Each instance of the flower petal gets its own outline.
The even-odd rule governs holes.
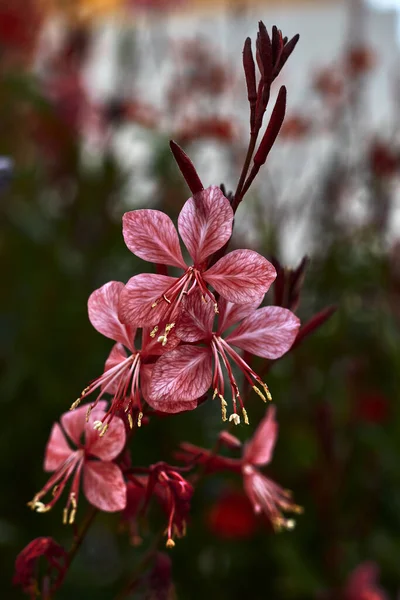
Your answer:
[[[270,286],[276,277],[276,271],[272,264],[258,253],[250,250],[244,250],[240,249],[231,252],[219,260],[209,269],[203,273],[203,278],[216,289],[215,290],[228,300],[234,303],[243,303],[254,302],[261,296],[267,292]]]
[[[44,471],[49,472],[55,471],[71,454],[73,452],[69,445],[59,424],[55,423],[52,428],[45,452]]]
[[[126,433],[124,423],[120,418],[115,416],[110,423],[106,433],[101,438],[98,431],[94,429],[94,421],[101,420],[105,413],[104,411],[93,410],[86,425],[85,440],[85,450],[90,454],[104,461],[110,461],[117,457],[123,449],[126,441]]]
[[[78,408],[67,412],[62,415],[60,420],[64,431],[75,445],[79,445],[82,441],[82,434],[84,433],[86,424],[86,414],[89,405],[83,405]],[[107,402],[103,401],[99,401],[94,411],[105,410]]]
[[[224,245],[230,238],[232,233],[233,211],[228,200],[217,186],[212,186],[190,197],[182,208],[178,218],[178,226],[179,232],[196,266]]]
[[[104,373],[110,369],[117,366],[127,358],[127,354],[123,345],[118,343],[113,346],[105,364]],[[117,390],[120,383],[120,378],[125,375],[123,373],[110,385],[106,383],[101,386],[103,390],[107,385],[107,393],[111,394],[115,394]]]
[[[155,274],[140,274],[131,278],[126,285],[120,296],[119,315],[122,322],[140,327],[157,325],[162,320],[165,313],[169,308],[169,305],[163,301],[159,302],[154,308],[152,306],[155,301],[162,297],[166,290],[177,281],[177,278]]]
[[[184,345],[170,352],[159,359],[154,367],[150,386],[150,394],[148,402],[152,407],[165,412],[179,412],[183,410],[191,410],[197,406],[197,399],[207,392],[211,384],[212,374],[212,354],[209,348]]]
[[[133,351],[134,345],[134,339],[136,331],[128,325],[122,324],[119,319],[118,314],[118,310],[120,295],[125,286],[122,282],[111,281],[93,292],[89,298],[88,303],[88,308],[89,318],[94,328],[106,337],[121,343]]]
[[[188,342],[195,342],[206,338],[210,336],[212,332],[212,328],[215,315],[214,304],[207,298],[205,302],[200,291],[196,289],[187,297],[185,304],[182,307],[179,320],[176,329],[176,333],[181,340]]]
[[[270,359],[277,359],[287,352],[293,344],[300,326],[300,321],[297,316],[287,309],[274,306],[268,306],[257,310],[243,321],[225,340],[229,343],[258,356]]]
[[[222,296],[218,302],[219,313],[217,333],[221,334],[229,328],[253,313],[260,305],[263,301],[264,295],[262,295],[253,302],[251,302],[244,304],[236,304],[228,301],[224,298]]]
[[[245,445],[243,457],[243,462],[259,466],[268,464],[271,460],[278,433],[278,425],[275,416],[276,411],[275,406],[270,406],[267,411],[265,416],[258,426],[251,440]]]
[[[126,505],[126,485],[121,471],[119,467],[113,463],[109,462],[87,460],[84,464],[83,475],[83,487],[86,498],[92,505],[101,510],[108,512],[113,512],[123,510]]]
[[[158,210],[146,209],[126,212],[123,217],[123,234],[125,242],[130,251],[146,261],[174,266],[186,269],[186,265],[183,259],[180,247],[178,235],[174,225],[170,218],[164,213]]]

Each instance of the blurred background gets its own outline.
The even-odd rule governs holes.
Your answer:
[[[254,519],[237,477],[212,476],[196,488],[187,535],[169,554],[177,599],[293,599],[349,598],[344,591],[354,569],[368,560],[376,564],[389,598],[400,598],[400,405],[400,56],[396,3],[307,1],[113,0],[0,0],[0,155],[12,159],[16,168],[11,183],[1,180],[1,353],[0,516],[1,596],[11,600],[25,597],[11,583],[15,555],[33,538],[47,534],[69,548],[71,533],[61,522],[60,506],[44,516],[31,512],[26,505],[47,479],[42,470],[43,452],[51,427],[89,381],[101,373],[110,345],[88,323],[86,303],[91,291],[111,279],[123,281],[149,267],[128,252],[121,236],[121,216],[127,209],[151,207],[167,211],[174,220],[189,193],[170,154],[168,140],[173,137],[193,159],[205,185],[224,183],[228,190],[235,188],[248,143],[248,108],[240,58],[245,37],[255,37],[258,19],[278,27],[289,37],[300,32],[301,39],[277,83],[288,87],[288,116],[266,167],[238,212],[233,247],[251,247],[293,270],[307,254],[310,258],[297,313],[303,321],[328,305],[337,304],[337,313],[316,333],[270,369],[267,380],[277,405],[280,435],[270,472],[306,510],[293,532],[274,535],[265,522]],[[57,598],[110,600],[129,578],[162,522],[155,510],[139,546],[132,546],[118,516],[101,516],[93,526]],[[135,440],[131,455],[136,466],[162,460],[174,462],[173,452],[183,440],[211,448],[221,428],[219,411],[209,401],[194,412],[152,421]],[[264,408],[254,397],[251,404],[252,428],[262,416]],[[156,597],[138,591],[132,598]],[[251,431],[239,429],[243,440]]]

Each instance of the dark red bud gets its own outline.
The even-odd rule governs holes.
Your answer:
[[[306,323],[301,327],[294,343],[292,349],[296,347],[307,337],[317,329],[321,327],[337,310],[337,306],[333,305],[327,307],[315,315]]]
[[[203,185],[192,162],[188,156],[177,143],[172,140],[170,142],[170,147],[179,168],[189,188],[194,195],[204,189]]]
[[[286,98],[287,94],[285,86],[281,86],[270,120],[260,145],[254,157],[254,163],[258,168],[264,164],[271,149],[278,135],[284,119],[286,110]]]

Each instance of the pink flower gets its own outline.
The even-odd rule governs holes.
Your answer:
[[[290,491],[284,489],[273,481],[262,474],[257,467],[264,466],[270,464],[278,433],[278,425],[275,419],[275,407],[270,406],[264,418],[259,425],[252,438],[244,447],[242,462],[242,469],[244,488],[256,514],[264,513],[268,516],[275,530],[279,531],[281,528],[292,529],[295,523],[292,519],[288,519],[283,516],[281,511],[302,512],[301,508],[293,503]]]
[[[124,510],[126,503],[126,485],[120,468],[113,461],[123,450],[126,438],[124,422],[116,416],[111,424],[106,438],[100,439],[94,428],[94,423],[105,415],[105,402],[101,402],[87,420],[85,406],[74,411],[63,414],[61,418],[61,426],[56,422],[52,429],[45,453],[44,470],[53,474],[40,492],[35,495],[29,506],[38,512],[46,512],[51,509],[60,497],[68,481],[73,478],[63,516],[63,523],[74,523],[78,502],[81,474],[83,478],[83,490],[88,501],[98,509],[108,512]],[[47,503],[42,503],[42,498],[51,491],[52,499]],[[76,449],[71,448],[69,440],[75,445]]]
[[[38,563],[43,556],[47,561],[46,576],[52,581],[49,585],[49,591],[51,595],[55,594],[62,582],[66,572],[67,567],[66,563],[67,557],[66,551],[50,537],[42,537],[32,540],[18,555],[15,562],[15,572],[13,580],[14,585],[20,585],[23,591],[30,595],[31,599],[34,600],[40,595],[40,591],[38,579]]]
[[[100,391],[94,403],[90,406],[89,411],[93,409],[104,394],[111,394],[112,398],[109,410],[105,413],[101,423],[95,425],[100,431],[100,436],[104,435],[114,415],[120,410],[128,413],[129,425],[133,426],[132,414],[135,409],[138,413],[136,422],[140,427],[143,416],[141,397],[145,397],[153,365],[148,362],[151,356],[154,362],[154,357],[177,345],[180,340],[174,335],[170,336],[167,344],[160,344],[155,337],[149,330],[143,330],[142,339],[142,350],[136,350],[134,343],[136,329],[120,322],[118,315],[119,300],[125,284],[115,281],[111,281],[92,293],[88,301],[88,308],[89,318],[95,329],[105,336],[117,342],[113,347],[106,362],[104,374],[92,382],[82,393],[80,397],[72,404],[71,409],[76,408],[81,401],[96,390]],[[125,347],[129,350],[128,356]]]
[[[218,302],[219,312],[218,324],[214,332],[213,325],[215,315],[211,304],[203,301],[200,293],[195,293],[188,298],[176,329],[178,337],[191,345],[182,345],[160,358],[153,369],[148,402],[155,409],[167,412],[177,412],[196,408],[198,399],[212,386],[214,393],[214,398],[218,397],[221,403],[223,421],[227,421],[225,393],[224,372],[227,372],[233,405],[233,414],[229,417],[236,425],[241,421],[237,411],[237,403],[239,403],[245,424],[249,422],[232,368],[231,363],[237,366],[259,396],[265,401],[271,397],[267,386],[253,370],[233,348],[233,345],[258,356],[270,359],[277,359],[289,350],[295,339],[300,325],[299,319],[287,309],[273,306],[256,309],[262,301],[259,297],[255,302],[244,304],[233,304],[223,299]],[[224,338],[222,334],[238,322],[240,324]],[[192,345],[201,341],[203,345]]]
[[[160,211],[146,209],[127,212],[123,218],[123,233],[126,245],[135,255],[147,261],[183,269],[184,273],[179,278],[156,274],[139,274],[130,279],[121,294],[119,315],[122,322],[137,326],[154,326],[154,332],[159,331],[159,324],[164,320],[167,324],[160,340],[165,342],[170,331],[175,327],[183,299],[198,288],[206,301],[210,299],[216,312],[218,310],[214,296],[207,286],[211,285],[221,296],[235,303],[248,303],[263,295],[277,276],[272,264],[256,252],[248,250],[236,250],[222,257],[213,266],[208,266],[207,260],[228,242],[232,234],[233,212],[229,202],[218,187],[212,186],[198,193],[184,204],[178,219],[179,232],[193,261],[189,267],[183,259],[177,232],[170,218]]]
[[[357,566],[355,570],[350,575],[345,586],[344,595],[345,600],[386,600],[387,596],[377,582],[379,571],[378,567],[372,562],[364,562]]]
[[[276,532],[283,528],[292,529],[295,523],[292,519],[288,519],[282,515],[282,511],[288,511],[296,513],[302,512],[302,508],[293,503],[290,491],[284,489],[259,471],[258,467],[265,466],[271,462],[272,456],[278,433],[278,425],[275,419],[275,407],[269,406],[266,415],[257,428],[252,438],[244,447],[241,458],[235,459],[218,455],[193,445],[185,443],[181,444],[182,453],[176,455],[188,463],[198,462],[207,472],[230,471],[242,474],[244,489],[256,514],[264,513],[273,525]]]

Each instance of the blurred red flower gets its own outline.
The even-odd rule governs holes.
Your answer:
[[[38,579],[38,564],[42,556],[47,562],[47,567],[44,581],[47,581],[48,592],[54,594],[62,582],[67,568],[66,564],[67,554],[63,548],[50,537],[41,537],[33,540],[18,554],[15,563],[15,571],[13,583],[21,586],[23,591],[30,595],[31,599],[34,600],[40,595],[40,589]]]
[[[243,492],[232,490],[227,490],[217,500],[211,508],[207,515],[207,523],[210,530],[214,535],[223,539],[242,539],[250,537],[255,534],[258,524],[258,520],[255,515],[251,503],[247,497]]]

